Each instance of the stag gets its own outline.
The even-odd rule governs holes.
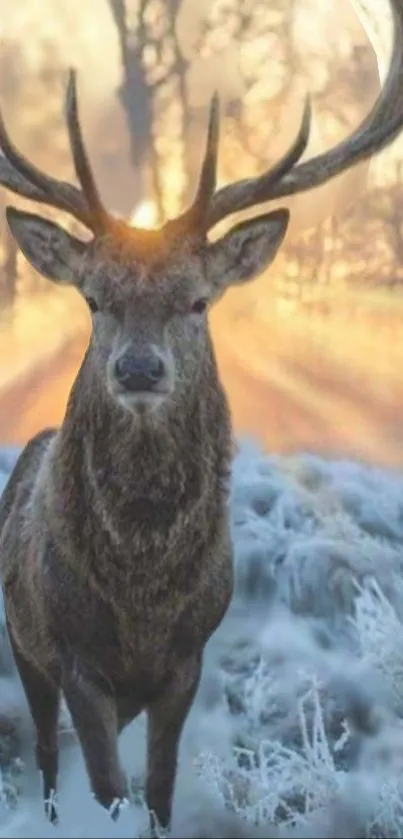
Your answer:
[[[17,194],[69,213],[93,234],[86,242],[38,215],[8,207],[6,213],[12,235],[32,266],[51,281],[75,286],[92,312],[92,332],[84,360],[71,390],[62,426],[39,433],[23,449],[2,497],[0,507],[0,568],[8,629],[15,660],[36,729],[36,761],[42,774],[45,813],[55,823],[58,762],[57,729],[60,696],[65,697],[82,749],[93,795],[115,820],[128,797],[128,786],[118,758],[118,735],[143,709],[148,714],[146,796],[153,830],[170,825],[179,741],[199,683],[204,647],[227,611],[233,588],[233,564],[228,512],[228,489],[231,460],[231,429],[228,405],[218,372],[208,322],[208,311],[229,286],[248,282],[272,262],[286,233],[289,210],[278,208],[238,223],[214,241],[207,235],[218,222],[237,212],[318,186],[388,145],[403,127],[400,80],[403,65],[403,1],[393,0],[394,48],[386,83],[371,113],[351,136],[326,153],[301,162],[311,129],[308,99],[297,137],[282,159],[262,175],[216,189],[219,118],[218,98],[212,97],[206,147],[195,201],[178,217],[151,231],[136,229],[110,216],[102,203],[86,153],[79,121],[75,73],[70,73],[66,99],[67,127],[79,188],[42,173],[16,149],[0,116],[0,183]]]

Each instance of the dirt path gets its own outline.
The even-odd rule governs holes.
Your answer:
[[[83,355],[85,345],[79,341],[70,342],[46,361],[42,363],[34,370],[22,375],[0,393],[0,443],[23,443],[39,430],[47,426],[59,425],[62,420],[69,392]]]

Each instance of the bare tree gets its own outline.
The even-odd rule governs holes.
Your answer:
[[[176,20],[183,0],[170,0],[156,9],[154,20],[159,20],[157,33],[150,20],[149,10],[156,5],[156,0],[141,0],[136,11],[134,23],[129,24],[128,5],[126,0],[108,0],[118,34],[122,67],[122,81],[119,91],[119,97],[126,114],[131,143],[131,154],[133,165],[139,169],[143,195],[148,193],[147,171],[150,177],[152,193],[156,203],[160,220],[164,218],[164,198],[159,159],[155,145],[154,128],[157,92],[172,80],[182,105],[182,130],[181,134],[183,161],[188,183],[190,179],[190,165],[186,150],[186,128],[190,118],[190,109],[186,78],[188,64],[182,52],[176,30]]]
[[[154,153],[153,132],[152,127],[153,119],[151,89],[147,79],[144,63],[144,51],[148,43],[147,31],[145,21],[145,14],[149,5],[149,0],[141,0],[138,10],[136,31],[129,28],[127,17],[127,10],[125,0],[108,0],[118,33],[122,66],[122,82],[118,92],[119,97],[126,114],[130,137],[132,161],[142,175],[148,162],[150,162],[153,176],[153,189],[159,212],[162,216],[162,198],[158,175],[158,168],[155,164]],[[142,193],[146,191],[143,185]]]

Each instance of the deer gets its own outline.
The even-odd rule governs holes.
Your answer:
[[[220,376],[210,330],[209,311],[229,288],[251,281],[272,263],[285,237],[291,213],[279,206],[232,224],[217,239],[210,235],[214,226],[235,214],[315,188],[384,148],[397,137],[403,126],[400,80],[403,69],[403,1],[393,0],[394,44],[387,79],[372,110],[354,132],[330,150],[301,161],[309,140],[312,107],[308,95],[297,135],[281,159],[260,175],[217,187],[219,135],[219,98],[212,96],[203,161],[194,200],[181,214],[152,230],[139,229],[110,214],[101,200],[80,128],[76,70],[70,69],[65,100],[66,123],[78,185],[57,180],[30,163],[10,138],[0,113],[0,184],[19,196],[69,214],[90,234],[85,238],[40,215],[10,206],[5,211],[10,231],[23,255],[37,271],[52,282],[74,286],[89,309],[93,327],[84,359],[74,382],[60,427],[43,429],[24,445],[0,501],[0,570],[9,640],[36,731],[36,763],[42,777],[45,817],[57,824],[58,718],[61,696],[67,704],[84,758],[92,795],[115,821],[130,798],[128,782],[118,757],[118,738],[125,727],[144,711],[147,719],[147,758],[145,793],[152,835],[170,829],[180,742],[200,682],[205,646],[226,615],[234,590],[234,569],[229,508],[233,433],[229,405]]]

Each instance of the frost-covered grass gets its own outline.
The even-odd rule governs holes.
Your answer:
[[[172,832],[174,836],[395,837],[403,836],[403,476],[354,463],[331,461],[308,455],[286,458],[265,456],[252,445],[244,443],[234,462],[231,510],[236,557],[237,584],[231,609],[206,650],[203,680],[183,736]],[[60,829],[49,828],[42,817],[39,784],[26,738],[22,735],[24,765],[0,758],[0,836],[21,837],[48,836],[139,836],[147,823],[141,795],[145,753],[145,720],[142,715],[121,737],[122,760],[132,779],[132,804],[114,825],[91,798],[80,752],[71,733],[61,733]],[[0,712],[26,716],[17,684],[0,647],[0,664],[4,689],[0,683]],[[11,467],[15,451],[0,455],[0,475]]]

